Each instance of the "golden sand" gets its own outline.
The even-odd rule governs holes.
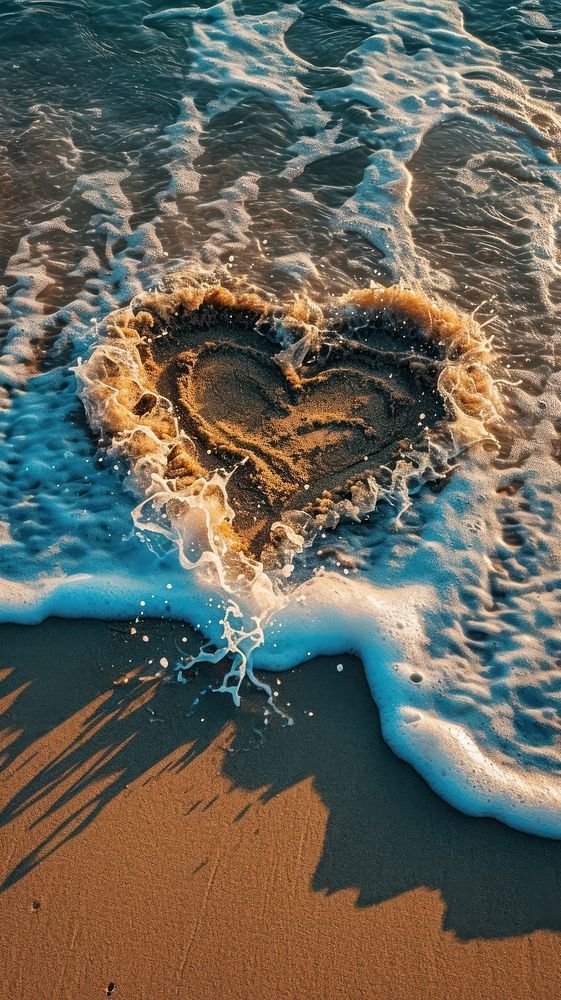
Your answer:
[[[172,280],[166,290],[147,294],[107,320],[105,340],[82,369],[87,385],[83,394],[91,422],[110,446],[125,452],[141,494],[150,490],[154,473],[178,489],[201,489],[215,470],[236,470],[228,482],[228,502],[234,515],[224,514],[220,529],[228,536],[231,547],[259,556],[272,525],[289,511],[300,510],[325,519],[327,510],[351,492],[355,483],[378,481],[409,447],[422,448],[427,432],[449,420],[479,421],[495,408],[496,394],[487,368],[491,353],[488,341],[475,320],[399,287],[358,290],[320,306],[301,297],[285,307],[256,293],[183,275]]]

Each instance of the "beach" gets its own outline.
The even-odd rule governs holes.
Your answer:
[[[359,660],[320,658],[281,676],[282,698],[294,707],[294,726],[264,726],[259,695],[249,693],[237,711],[228,696],[208,693],[193,707],[195,688],[204,690],[212,676],[200,674],[189,686],[146,680],[185,629],[150,621],[148,644],[130,633],[129,624],[50,619],[38,627],[1,626],[2,749],[7,754],[1,783],[2,865],[0,972],[6,996],[47,1000],[104,997],[143,998],[377,998],[546,1000],[561,990],[559,889],[561,874],[561,844],[515,832],[494,821],[468,818],[444,804],[409,766],[398,760],[384,744]]]
[[[269,1000],[553,1000],[561,994],[561,54],[560,0],[294,0],[0,0],[0,916],[0,982],[14,1000]]]

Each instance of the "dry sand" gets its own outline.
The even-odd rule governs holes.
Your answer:
[[[442,803],[416,774],[385,747],[359,662],[345,657],[342,673],[326,658],[283,676],[280,689],[297,722],[291,729],[263,725],[262,702],[251,694],[237,713],[225,696],[205,695],[192,715],[188,714],[202,675],[186,687],[133,679],[173,648],[172,638],[183,630],[147,622],[148,644],[127,625],[51,620],[38,627],[3,626],[0,630],[4,764],[0,785],[2,816],[0,919],[2,996],[40,1000],[100,998],[111,988],[115,998],[201,998],[367,998],[528,1000],[561,996],[561,845],[516,833],[493,821],[466,818]],[[130,657],[133,669],[129,683],[114,684],[126,671]]]

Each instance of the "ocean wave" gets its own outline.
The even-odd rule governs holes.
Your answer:
[[[548,24],[519,11],[506,26],[488,5],[388,0],[364,6],[336,2],[319,13],[304,0],[294,6],[230,2],[153,12],[133,0],[114,9],[91,2],[86,26],[77,4],[15,12],[8,18],[13,60],[0,69],[0,99],[7,105],[0,145],[3,252],[7,262],[0,314],[0,617],[35,622],[49,614],[184,618],[200,630],[231,693],[245,670],[259,683],[261,668],[285,669],[319,652],[360,652],[388,742],[448,800],[469,812],[492,814],[525,830],[559,837],[560,615],[561,434],[559,336],[559,96],[548,60],[557,11],[547,8]],[[349,368],[360,388],[357,412],[331,374],[328,428],[334,451],[349,434],[363,474],[327,469],[304,450],[296,463],[284,454],[319,429],[298,433],[292,399],[324,389],[329,366]],[[212,326],[176,381],[173,357],[188,305],[187,339],[206,293],[231,332],[219,344]],[[228,343],[241,323],[253,378],[250,413],[236,409],[237,444],[233,442],[230,411],[240,373]],[[373,361],[374,328],[389,348],[384,368]],[[378,405],[382,433],[363,447]],[[268,439],[259,434],[252,413],[268,414]],[[38,33],[34,47],[21,45],[23,23]],[[402,396],[388,390],[389,374],[400,372]],[[77,378],[88,411],[88,424],[76,395]],[[198,393],[215,372],[214,395]],[[199,279],[172,277],[189,266]]]

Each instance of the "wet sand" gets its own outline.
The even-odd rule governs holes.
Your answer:
[[[393,474],[401,461],[422,479],[430,436],[441,454],[436,464],[446,465],[447,445],[454,453],[468,426],[468,440],[485,432],[481,423],[496,415],[496,394],[488,368],[492,355],[488,339],[474,319],[398,286],[356,289],[321,306],[302,297],[284,306],[242,288],[231,278],[234,291],[215,280],[185,271],[170,277],[168,290],[148,293],[107,317],[101,342],[78,371],[79,390],[91,428],[113,463],[122,456],[130,484],[143,499],[152,493],[155,475],[166,485],[164,491],[202,497],[205,508],[214,507],[212,537],[221,537],[230,552],[263,557],[266,564],[287,562],[281,547],[286,531],[275,537],[275,522],[297,516],[299,533],[336,525],[342,512],[356,519],[374,508],[379,483],[393,489]],[[166,512],[177,530],[181,501]],[[227,503],[224,491],[224,470],[233,473],[227,484]],[[238,558],[234,579],[242,572]]]
[[[127,998],[317,998],[507,998],[514,1000],[555,997],[561,990],[561,844],[521,835],[493,821],[467,818],[441,802],[415,773],[385,747],[359,662],[321,659],[282,676],[279,690],[297,722],[291,729],[263,725],[263,705],[257,693],[249,693],[238,712],[224,696],[204,695],[192,713],[192,700],[212,675],[201,674],[186,686],[145,680],[185,631],[180,627],[149,622],[132,637],[129,625],[51,620],[38,627],[1,626],[0,647],[3,767],[1,780],[0,970],[6,996],[38,1000],[112,996]]]
[[[273,336],[273,329],[259,328],[261,314],[210,305],[169,318],[163,334],[140,347],[144,363],[153,380],[153,390],[172,401],[179,424],[193,442],[202,474],[239,465],[228,486],[228,498],[236,513],[234,529],[258,556],[271,526],[288,509],[316,512],[329,500],[350,495],[352,481],[378,476],[381,467],[394,461],[404,447],[421,436],[423,426],[434,426],[444,415],[443,401],[437,391],[439,349],[409,327],[404,334],[373,320],[359,333],[325,329],[321,345],[307,351],[299,370],[277,363],[281,345]],[[186,477],[175,463],[172,471]]]

